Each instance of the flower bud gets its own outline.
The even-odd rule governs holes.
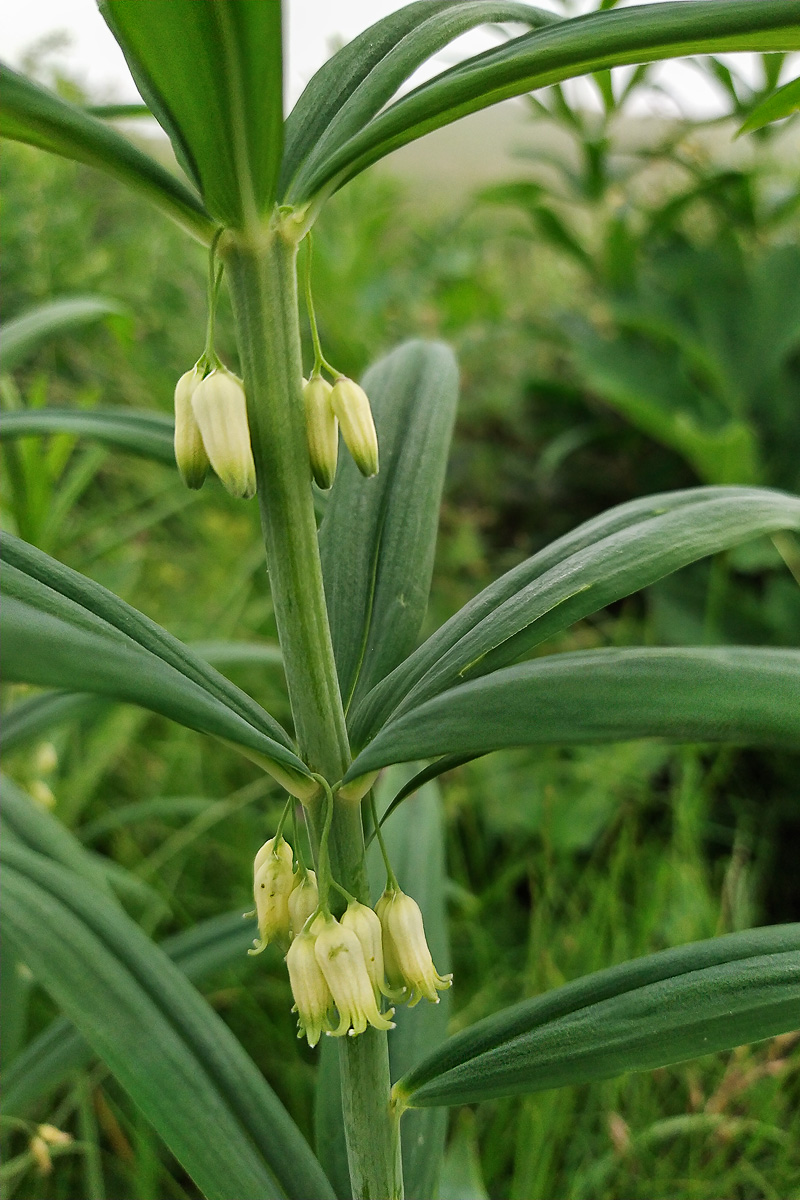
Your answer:
[[[409,990],[408,1004],[412,1008],[423,997],[435,1003],[439,1000],[437,992],[449,988],[452,982],[452,975],[440,976],[434,966],[425,936],[421,912],[415,901],[400,890],[386,890],[375,908],[383,928],[383,944],[386,969],[391,983],[395,984],[401,980]]]
[[[272,941],[289,941],[289,917],[288,900],[294,884],[292,849],[282,837],[277,843],[274,837],[264,844],[256,856],[254,867],[254,895],[260,940],[256,945],[256,952],[260,952]]]
[[[313,477],[318,486],[323,489],[331,488],[336,472],[338,450],[338,422],[331,406],[330,398],[333,389],[329,383],[317,374],[303,387],[303,392],[309,453]]]
[[[386,1030],[395,1027],[389,1019],[394,1013],[390,1009],[385,1016],[379,1012],[361,944],[353,931],[331,917],[322,926],[315,944],[315,955],[332,995],[340,1016],[339,1027],[330,1031],[332,1036],[355,1035],[364,1032],[368,1023],[377,1029]]]
[[[290,935],[295,938],[299,935],[308,919],[317,908],[319,903],[319,899],[316,875],[313,870],[299,871],[295,877],[295,885],[289,897],[288,903]]]
[[[314,1047],[319,1041],[322,1031],[329,1028],[328,1014],[333,997],[316,957],[315,946],[319,921],[315,921],[310,929],[299,933],[290,946],[286,958],[291,988],[295,1002],[294,1009],[298,1015],[298,1037],[306,1036],[309,1046]]]
[[[348,906],[341,919],[341,925],[356,934],[363,952],[367,971],[377,1003],[379,1003],[381,991],[385,993],[384,964],[382,942],[382,927],[379,919],[372,909],[354,900]]]
[[[344,440],[358,468],[364,476],[371,477],[378,473],[379,465],[378,442],[369,400],[363,389],[349,378],[339,377],[334,384],[330,398],[331,407],[340,424]]]
[[[211,372],[196,386],[191,399],[192,409],[201,433],[204,447],[214,471],[230,494],[240,498],[251,498],[256,492],[255,468],[251,448],[244,390],[240,379],[222,367]]]
[[[203,377],[202,371],[196,366],[181,376],[176,385],[174,396],[175,419],[174,444],[176,462],[183,482],[191,489],[199,489],[203,483],[210,464],[204,446],[200,430],[192,406],[192,398]]]

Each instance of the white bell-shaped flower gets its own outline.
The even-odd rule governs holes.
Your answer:
[[[191,489],[199,489],[202,485],[210,465],[208,456],[205,450],[200,430],[192,406],[192,398],[203,377],[203,372],[196,366],[181,376],[176,385],[174,396],[175,421],[174,434],[174,449],[177,466],[184,483]]]
[[[191,398],[192,409],[202,436],[203,445],[214,470],[229,493],[240,498],[251,498],[256,492],[256,476],[250,440],[245,394],[242,382],[234,375],[222,367],[209,373],[196,387]]]
[[[363,389],[351,379],[339,376],[334,385],[330,397],[331,407],[339,422],[345,443],[361,473],[368,477],[376,475],[379,469],[379,458],[378,441],[369,399]]]
[[[368,1023],[381,1031],[395,1027],[389,1019],[394,1013],[390,1009],[385,1016],[379,1011],[360,941],[355,933],[331,917],[323,922],[314,946],[316,958],[329,987],[340,1017],[338,1026],[330,1031],[332,1036],[355,1035],[363,1033]]]
[[[301,869],[295,876],[295,885],[289,896],[288,902],[290,934],[294,939],[300,934],[306,922],[318,907],[319,897],[316,875],[314,871]]]
[[[422,915],[416,902],[401,890],[386,889],[375,908],[383,930],[383,945],[386,974],[393,986],[404,985],[408,990],[409,1007],[413,1007],[423,997],[434,1003],[439,1002],[438,991],[448,989],[452,983],[452,973],[442,977],[435,969],[425,935]]]
[[[332,994],[316,957],[315,948],[317,928],[322,923],[318,918],[309,929],[299,933],[290,946],[286,958],[291,988],[295,1002],[294,1009],[298,1015],[298,1037],[305,1036],[311,1048],[317,1044],[323,1031],[330,1028],[329,1014],[333,1001]]]
[[[303,393],[309,453],[313,477],[318,486],[324,490],[332,486],[336,472],[338,452],[338,421],[331,405],[332,386],[320,376],[316,374],[304,385]]]
[[[254,862],[254,895],[260,940],[256,950],[261,950],[272,941],[287,942],[290,930],[288,900],[295,882],[293,871],[293,854],[290,845],[282,838],[270,839],[260,849]]]

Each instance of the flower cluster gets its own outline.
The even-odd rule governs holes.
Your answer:
[[[342,437],[360,472],[368,478],[377,474],[379,467],[378,442],[369,399],[363,389],[351,379],[339,375],[332,386],[319,374],[313,374],[310,380],[304,383],[303,391],[309,452],[313,477],[320,488],[327,489],[332,485],[336,471],[338,452],[338,431],[341,426]]]
[[[256,475],[250,440],[245,394],[241,379],[222,366],[208,372],[198,364],[179,378],[175,391],[175,457],[181,475],[188,488],[201,488],[210,465],[230,494],[240,498],[251,498],[256,492]]]
[[[370,1025],[381,1030],[393,1029],[394,1008],[382,1011],[383,997],[414,1006],[422,997],[438,1003],[438,992],[451,986],[452,975],[442,976],[435,969],[426,941],[421,913],[415,901],[396,887],[387,888],[374,910],[352,898],[338,921],[320,902],[314,871],[293,867],[293,851],[281,835],[262,845],[254,862],[254,890],[260,940],[252,953],[259,953],[269,942],[290,943],[286,959],[298,1020],[298,1037],[306,1036],[310,1046],[316,1046],[323,1032],[331,1036],[358,1035]]]

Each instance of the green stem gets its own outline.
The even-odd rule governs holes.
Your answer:
[[[325,602],[313,503],[302,394],[302,367],[297,298],[296,240],[277,224],[257,235],[225,233],[218,246],[230,287],[248,403],[248,415],[273,603],[300,754],[313,771],[334,784],[342,778],[351,760]],[[398,1151],[392,1135],[387,1034],[371,1029],[356,1038],[339,1038],[344,1116],[354,1200],[399,1200],[403,1193]],[[329,842],[330,863],[334,876],[361,901],[369,903],[360,804],[336,798]],[[326,808],[324,795],[307,806],[313,851],[318,854]]]

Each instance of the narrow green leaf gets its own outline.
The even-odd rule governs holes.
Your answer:
[[[4,603],[2,610],[2,656],[6,680],[84,691],[142,705],[199,731],[222,738],[251,753],[297,795],[307,795],[313,787],[304,765],[291,750],[288,735],[259,705],[156,624],[105,589],[16,538],[7,535],[2,546]]]
[[[552,655],[498,671],[445,692],[389,722],[356,758],[346,779],[354,778],[388,764],[444,754],[477,755],[501,748],[553,743],[610,742],[657,736],[677,742],[725,742],[800,748],[800,651],[743,647],[710,648],[693,647],[676,649],[647,648],[599,650]]]
[[[320,532],[320,546],[326,594],[340,684],[346,705],[369,689],[404,658],[416,641],[428,600],[438,522],[438,513],[457,398],[458,374],[452,352],[442,344],[416,341],[402,346],[369,369],[363,382],[371,401],[380,445],[381,467],[379,475],[365,481],[348,455],[342,457]]]
[[[445,624],[364,699],[351,720],[353,743],[358,746],[389,717],[395,718],[451,686],[506,665],[571,624],[694,561],[762,534],[800,527],[800,499],[781,492],[755,488],[716,487],[661,494],[622,505],[590,521],[516,567],[487,588]]]
[[[756,106],[738,130],[737,135],[755,131],[771,123],[788,117],[800,110],[800,78],[796,78],[779,88]]]
[[[104,902],[102,895],[73,873],[29,851],[9,845],[3,847],[4,923],[15,946],[36,976],[137,1103],[208,1200],[265,1200],[269,1197],[332,1197],[330,1186],[295,1125],[231,1033],[170,960],[123,913]]]
[[[117,301],[97,295],[63,297],[35,307],[14,318],[3,323],[0,333],[0,372],[12,371],[46,339],[111,315],[124,315],[127,310]],[[11,415],[5,414],[4,421]]]
[[[800,1020],[800,923],[756,929],[668,950],[593,974],[488,1018],[453,1038],[401,1080],[396,1090],[409,1106],[462,1104],[586,1082],[625,1072],[647,1070],[794,1030]]]
[[[287,122],[287,155],[282,178],[284,192],[289,187],[295,170],[302,161],[302,173],[291,189],[303,190],[303,177],[314,173],[315,165],[329,157],[371,120],[414,72],[453,40],[480,25],[493,22],[518,22],[537,28],[557,21],[556,15],[515,0],[450,0],[446,3],[411,4],[382,19],[333,56],[311,80]]]
[[[69,1079],[74,1072],[86,1066],[95,1056],[91,1047],[66,1017],[58,1017],[30,1042],[2,1075],[3,1112],[21,1116]],[[247,962],[246,951],[252,941],[252,929],[243,923],[239,911],[212,918],[161,942],[159,946],[191,981],[200,982],[216,971],[238,961]]]
[[[56,408],[30,408],[4,413],[0,431],[0,438],[13,438],[61,432],[66,432],[118,446],[142,456],[174,466],[174,424],[172,418],[153,412],[140,412],[121,409],[115,410],[87,410]]]
[[[302,178],[302,185],[290,189],[289,200],[297,205],[336,188],[385,155],[432,130],[505,99],[570,78],[616,66],[709,52],[790,50],[800,48],[800,0],[687,0],[679,4],[646,4],[582,16],[558,22],[463,62],[396,101]]]
[[[49,732],[53,727],[102,710],[107,706],[105,701],[93,695],[61,691],[53,691],[34,696],[15,705],[3,713],[0,723],[0,746],[5,754]]]
[[[105,171],[146,196],[202,242],[210,242],[214,227],[197,196],[172,174],[114,130],[82,109],[66,102],[0,63],[0,136],[27,143]]]
[[[169,136],[181,164],[194,181],[212,215],[227,225],[253,225],[275,198],[282,148],[282,56],[280,3],[199,3],[195,0],[101,0],[100,10],[122,49],[142,98]]]

